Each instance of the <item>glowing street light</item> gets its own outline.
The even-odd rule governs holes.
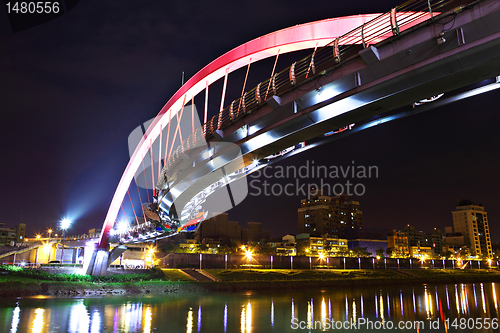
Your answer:
[[[246,251],[245,254],[245,256],[248,260],[249,265],[251,264],[252,256],[252,252],[250,251]]]
[[[155,255],[156,249],[154,247],[150,247],[148,251],[151,263],[151,266],[154,266],[154,262],[155,258],[154,253]]]
[[[50,242],[51,234],[53,231],[53,230],[49,228],[47,231],[47,232],[49,236],[49,238],[48,236],[49,240]]]
[[[71,225],[72,221],[66,218],[65,218],[61,220],[61,224],[60,227],[63,231],[67,229]]]
[[[41,237],[40,233],[39,235],[38,233],[36,236],[36,239],[40,239]]]
[[[65,232],[67,228],[69,228],[72,222],[72,221],[66,218],[64,218],[60,223],[60,229],[64,230],[63,231],[63,239],[61,257],[61,266],[64,262],[64,254]]]

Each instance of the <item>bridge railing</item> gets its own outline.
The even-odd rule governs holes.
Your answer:
[[[325,46],[315,49],[313,53],[298,61],[264,81],[235,100],[215,115],[181,143],[179,147],[173,151],[164,167],[163,172],[176,164],[184,152],[196,146],[197,142],[204,141],[210,138],[217,130],[221,130],[265,104],[268,99],[275,95],[279,96],[301,84],[308,82],[318,75],[322,75],[358,53],[362,49],[379,43],[391,37],[400,35],[403,31],[429,19],[433,19],[443,13],[459,6],[475,2],[472,0],[410,0],[373,19],[337,38]]]

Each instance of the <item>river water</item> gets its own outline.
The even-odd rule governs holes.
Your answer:
[[[426,285],[357,289],[302,290],[294,292],[273,292],[213,293],[166,295],[86,297],[30,297],[3,299],[0,303],[0,332],[23,333],[70,332],[112,333],[119,332],[184,332],[188,333],[209,332],[238,332],[242,333],[279,332],[390,332],[498,332],[499,300],[500,285],[493,283],[442,285]]]

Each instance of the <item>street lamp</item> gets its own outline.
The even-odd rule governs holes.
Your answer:
[[[251,266],[252,255],[252,251],[249,251],[249,250],[245,252],[245,256],[248,260],[249,266]]]
[[[48,229],[47,232],[49,236],[48,239],[49,237],[49,241],[50,243],[51,233],[54,231],[52,229]]]
[[[61,257],[61,267],[63,264],[64,256],[65,230],[71,225],[72,221],[66,218],[65,217],[62,221],[61,219],[60,229],[64,230],[63,231],[63,239]]]
[[[154,249],[156,248],[151,247],[149,250],[149,252],[151,264],[152,268],[154,265],[154,254],[156,250]]]

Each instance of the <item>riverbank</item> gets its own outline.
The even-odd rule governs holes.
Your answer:
[[[273,291],[281,290],[286,291],[311,288],[315,289],[342,288],[353,288],[377,286],[402,285],[435,284],[476,283],[500,282],[500,272],[485,269],[480,270],[425,269],[413,270],[406,270],[207,270],[211,274],[222,281],[220,282],[206,284],[205,289],[212,291],[225,291],[232,292],[248,290]]]
[[[400,270],[206,270],[221,282],[197,282],[192,280],[176,269],[163,270],[164,277],[147,280],[139,279],[135,281],[109,282],[64,281],[42,280],[3,274],[0,278],[0,297],[13,297],[43,295],[66,296],[87,296],[141,294],[169,294],[215,292],[236,292],[248,290],[263,291],[286,291],[304,289],[350,288],[374,286],[432,284],[481,283],[492,282],[500,282],[500,273],[490,270],[460,270],[444,269]]]

